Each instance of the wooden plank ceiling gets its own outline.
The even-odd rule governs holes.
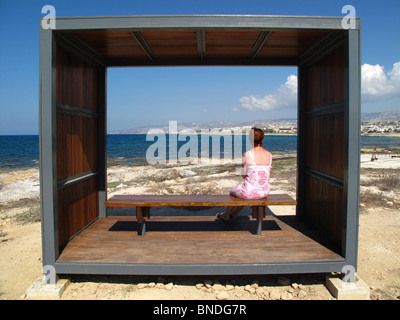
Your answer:
[[[323,31],[279,31],[241,30],[230,29],[226,30],[157,30],[135,31],[77,31],[74,36],[85,43],[88,47],[98,52],[107,66],[174,65],[297,65],[300,56],[327,34]]]

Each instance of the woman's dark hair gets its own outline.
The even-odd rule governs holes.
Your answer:
[[[261,129],[252,127],[251,131],[253,136],[254,146],[261,145],[263,144],[264,137],[264,133]]]

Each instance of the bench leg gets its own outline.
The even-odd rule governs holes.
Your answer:
[[[146,234],[146,228],[145,219],[150,217],[150,208],[148,207],[136,207],[136,214],[137,222],[140,223],[139,235],[141,236],[145,236]]]
[[[262,235],[262,224],[265,214],[265,206],[253,206],[252,209],[252,214],[253,218],[257,219],[257,235]]]
[[[146,234],[146,224],[144,218],[143,220],[140,224],[139,236],[145,236]]]

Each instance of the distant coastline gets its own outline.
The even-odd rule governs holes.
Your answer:
[[[393,133],[361,133],[361,136],[366,137],[387,137],[400,138],[400,133],[395,133],[391,132]]]
[[[296,135],[297,127],[298,122],[296,118],[280,118],[282,119],[242,121],[220,121],[198,122],[185,122],[169,121],[174,124],[173,130],[170,129],[168,124],[162,125],[150,125],[119,130],[109,130],[108,134],[112,135],[117,134],[146,134],[153,129],[161,130],[166,133],[170,131],[179,131],[186,129],[193,130],[202,135],[201,130],[207,131],[211,130],[215,131],[230,130],[233,132],[236,130],[248,130],[252,127],[257,127],[262,129],[267,135]],[[360,130],[362,135],[379,135],[396,137],[400,136],[400,111],[390,111],[363,113],[361,115],[361,125]],[[213,134],[219,134],[214,131]]]
[[[366,137],[387,137],[400,138],[400,133],[361,133],[361,136]],[[292,134],[286,133],[265,133],[265,136],[297,136],[298,134],[296,133]],[[107,135],[142,135],[147,133],[115,133],[109,132],[111,133],[107,133]],[[218,135],[223,133],[213,133],[213,135]],[[201,135],[203,133],[199,132],[198,131],[197,135]],[[174,132],[176,133],[171,133],[174,134],[179,134],[179,132]],[[167,132],[165,132],[165,134],[170,134]],[[209,135],[209,133],[206,134]]]
[[[192,135],[223,135],[228,133],[230,132],[224,131],[226,132],[223,131],[219,132],[205,133],[199,132],[195,132],[197,133]],[[297,136],[297,133],[292,134],[286,133],[265,133],[265,136]],[[107,135],[145,135],[148,133],[107,133]],[[171,134],[180,134],[180,132],[171,132]],[[165,132],[165,134],[170,134],[169,132]],[[246,135],[242,133],[241,135],[244,136]],[[190,133],[186,133],[189,135],[190,135]]]

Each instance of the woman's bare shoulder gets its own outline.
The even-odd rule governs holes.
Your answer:
[[[246,151],[243,155],[243,157],[248,157],[249,156],[249,152],[252,150],[250,150]]]

